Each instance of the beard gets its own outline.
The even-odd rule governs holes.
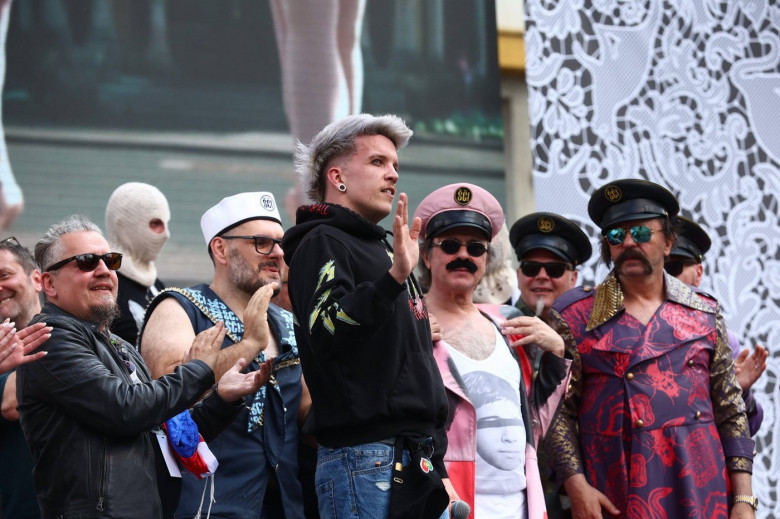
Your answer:
[[[230,266],[229,277],[232,284],[238,289],[251,297],[260,288],[270,283],[276,282],[279,284],[277,289],[273,291],[273,296],[278,295],[281,290],[281,273],[277,279],[262,276],[260,273],[265,266],[279,267],[278,261],[266,261],[258,264],[255,268],[243,259],[244,258],[234,251],[230,258]]]
[[[650,275],[654,270],[652,265],[646,256],[636,249],[625,249],[618,257],[615,261],[615,268],[616,272],[620,273],[625,262],[629,260],[636,260],[642,263],[645,275]]]
[[[98,323],[102,328],[107,327],[122,313],[119,306],[114,298],[108,298],[101,304],[90,306],[90,321]]]

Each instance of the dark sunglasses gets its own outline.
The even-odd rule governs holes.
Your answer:
[[[667,260],[664,265],[664,268],[667,273],[674,277],[678,276],[683,272],[684,267],[694,265],[699,262],[694,259],[690,258],[681,259]]]
[[[628,231],[635,243],[646,243],[650,241],[653,232],[661,232],[661,229],[652,230],[648,227],[644,225],[637,225],[628,229]],[[623,243],[627,234],[627,229],[619,227],[608,230],[604,235],[610,245],[619,245]]]
[[[121,265],[123,255],[121,253],[111,252],[101,255],[89,253],[77,255],[58,262],[48,267],[43,271],[48,272],[59,269],[71,261],[76,261],[77,267],[81,270],[87,272],[94,271],[99,265],[101,259],[109,270],[118,270]]]
[[[560,278],[568,270],[573,270],[573,266],[571,264],[564,262],[540,262],[528,260],[524,260],[520,262],[520,268],[523,275],[527,277],[534,277],[538,275],[542,267],[544,268],[548,276],[555,279]]]
[[[281,249],[282,240],[260,235],[250,236],[238,236],[226,235],[219,238],[228,239],[236,239],[253,240],[256,252],[264,255],[268,255],[272,252],[275,245],[279,245]]]
[[[456,254],[460,251],[461,247],[465,246],[468,254],[473,257],[479,257],[485,254],[487,251],[488,246],[484,243],[476,240],[465,243],[459,241],[453,238],[443,240],[439,243],[434,243],[431,245],[439,247],[445,254],[452,255]]]

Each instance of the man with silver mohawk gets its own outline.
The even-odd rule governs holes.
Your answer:
[[[399,176],[397,150],[406,145],[413,133],[397,116],[359,114],[329,124],[307,145],[299,144],[295,161],[303,189],[316,203],[297,208],[297,225],[285,232],[283,247],[289,269],[289,293],[296,320],[296,333],[304,376],[312,396],[311,430],[319,444],[315,483],[321,517],[438,517],[447,507],[448,495],[441,480],[447,477],[442,458],[446,447],[445,421],[448,407],[443,384],[432,354],[431,330],[422,292],[412,273],[420,253],[416,242],[422,225],[418,217],[409,225],[407,195],[400,193],[393,224],[393,246],[389,244],[378,222],[391,213]]]

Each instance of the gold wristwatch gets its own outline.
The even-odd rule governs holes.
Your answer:
[[[733,498],[733,503],[743,502],[749,504],[756,512],[758,508],[758,500],[757,496],[753,495],[735,495]]]

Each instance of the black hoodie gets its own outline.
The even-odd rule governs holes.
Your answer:
[[[350,210],[336,204],[317,204],[298,208],[297,225],[286,232],[282,244],[289,270],[289,294],[296,320],[296,334],[304,376],[313,400],[313,432],[319,443],[331,447],[349,446],[380,441],[399,435],[415,433],[435,437],[436,451],[433,462],[442,477],[446,476],[441,456],[446,448],[447,399],[440,374],[433,356],[428,316],[419,286],[412,275],[402,286],[388,273],[392,263],[392,248],[385,239],[386,231]]]

